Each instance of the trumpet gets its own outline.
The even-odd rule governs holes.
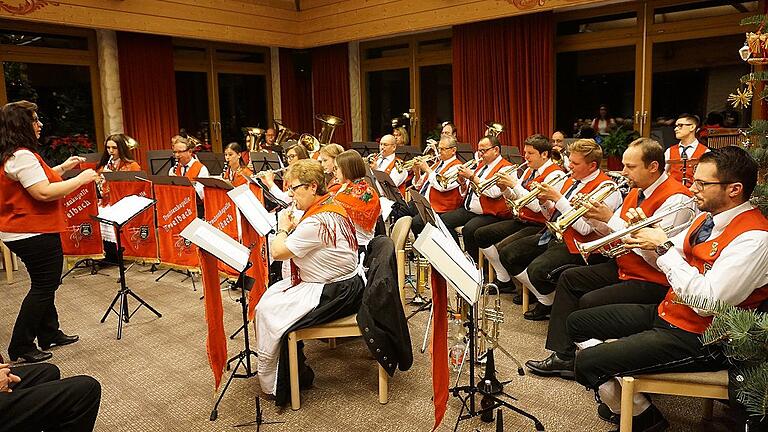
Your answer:
[[[367,163],[370,164],[377,160],[380,155],[380,152],[376,152],[378,153],[373,153],[369,154],[366,158]]]
[[[437,174],[436,177],[437,182],[445,189],[452,183],[455,181],[458,181],[459,176],[458,174],[461,167],[469,169],[475,169],[479,162],[477,159],[472,159],[459,166],[453,167],[447,171],[445,175]]]
[[[428,164],[434,160],[436,156],[432,155],[424,155],[420,156],[417,156],[407,161],[403,162],[399,160],[399,159],[395,161],[395,169],[399,172],[408,171],[412,170],[415,164],[418,163],[424,162]]]
[[[509,207],[515,217],[519,217],[520,211],[525,207],[536,199],[543,189],[539,185],[531,190],[524,196],[513,200],[511,199],[506,199],[507,206]],[[553,186],[569,177],[571,173],[564,173],[560,170],[559,175],[555,176],[547,182],[545,184]]]
[[[585,204],[593,200],[601,203],[619,188],[614,182],[607,182],[602,184],[597,188],[588,194],[578,194],[571,200],[573,208],[565,213],[561,214],[554,222],[550,221],[546,222],[546,226],[551,233],[556,237],[558,241],[563,241],[563,233],[588,211]]]
[[[503,167],[491,177],[476,184],[474,183],[470,183],[470,187],[472,188],[473,192],[479,195],[495,185],[501,177],[503,175],[508,175],[527,166],[528,162],[527,161],[520,164]]]
[[[688,220],[681,224],[663,228],[668,235],[673,235],[673,232],[678,232],[686,228],[692,224],[696,216],[696,212],[689,205],[696,200],[692,197],[676,206],[674,206],[666,211],[657,213],[652,216],[636,222],[628,226],[624,229],[613,233],[599,239],[589,242],[580,242],[576,241],[575,245],[586,263],[591,253],[598,252],[608,257],[612,258],[624,255],[632,251],[624,245],[621,239],[644,228],[652,226],[660,222],[666,217],[682,211],[688,212]]]

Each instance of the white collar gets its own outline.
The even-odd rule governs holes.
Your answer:
[[[546,170],[549,166],[553,165],[553,163],[551,159],[547,159],[543,165],[542,166],[535,170],[536,176],[538,176]]]
[[[666,173],[662,173],[662,175],[651,185],[647,188],[643,189],[642,192],[645,198],[646,198],[650,197],[653,193],[663,182],[667,180],[668,176]]]
[[[723,212],[717,214],[712,216],[715,226],[721,229],[723,229],[737,216],[742,213],[753,209],[755,207],[748,201],[747,201],[733,208]]]
[[[597,178],[597,176],[601,173],[600,169],[597,169],[584,178],[580,180],[578,180],[582,185],[587,183]],[[575,178],[574,181],[578,181]]]

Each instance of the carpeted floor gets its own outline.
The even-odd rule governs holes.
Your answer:
[[[157,283],[147,267],[135,266],[128,273],[129,287],[163,314],[159,319],[145,308],[139,309],[124,330],[122,340],[116,340],[117,316],[111,314],[103,325],[100,320],[118,288],[116,268],[103,269],[97,276],[83,270],[67,277],[57,293],[57,303],[62,329],[69,334],[80,334],[81,340],[73,345],[53,349],[54,355],[51,361],[60,367],[64,376],[87,374],[96,377],[102,384],[103,394],[96,431],[210,431],[255,430],[255,426],[235,429],[234,425],[254,420],[257,379],[235,379],[220,405],[218,421],[210,422],[209,415],[216,397],[205,351],[205,320],[199,280],[197,293],[193,291],[191,282],[178,273],[170,273]],[[306,353],[316,375],[314,387],[302,393],[302,410],[277,409],[272,402],[262,401],[265,419],[285,423],[261,427],[266,431],[429,431],[433,423],[432,393],[429,354],[419,352],[427,318],[425,311],[409,322],[415,355],[414,365],[408,372],[397,372],[390,382],[389,404],[380,405],[377,400],[377,369],[363,342],[358,339],[343,340],[334,351],[321,341],[307,342]],[[514,362],[500,354],[496,355],[499,380],[512,380],[504,389],[518,399],[516,405],[539,418],[548,431],[610,431],[612,426],[597,417],[593,394],[574,382],[531,375],[517,376]],[[530,322],[522,319],[519,306],[512,305],[509,296],[503,296],[506,321],[502,327],[501,344],[521,361],[545,357],[544,342],[547,322]],[[721,404],[715,404],[715,419],[704,424],[701,419],[702,402],[696,399],[656,396],[654,401],[672,423],[672,431],[725,431],[735,429]],[[7,286],[3,273],[0,285],[4,300],[0,303],[0,341],[4,354],[22,298],[28,290],[28,277],[22,265],[13,284]],[[235,291],[223,291],[226,329],[230,334],[240,326],[240,310]],[[506,410],[504,414],[506,431],[533,431],[533,423]],[[461,403],[451,397],[441,431],[452,430]],[[495,430],[495,426],[474,420],[462,423],[459,431]],[[242,335],[229,342],[229,354],[234,355],[242,348]]]

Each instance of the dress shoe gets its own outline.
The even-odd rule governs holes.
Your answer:
[[[11,361],[15,361],[19,358],[21,358],[27,363],[35,363],[44,361],[49,359],[52,357],[52,353],[33,349],[33,350],[23,354],[19,356],[11,356]]]
[[[513,294],[516,292],[516,288],[514,282],[511,280],[506,282],[502,282],[497,279],[494,279],[493,284],[497,286],[499,290],[500,293],[509,294]]]
[[[513,304],[518,305],[522,305],[522,293],[520,292],[515,292],[512,298],[512,300]]]
[[[538,321],[545,320],[549,319],[552,307],[553,306],[547,306],[540,303],[536,303],[533,308],[523,314],[526,320]]]
[[[542,376],[557,376],[568,379],[574,379],[574,359],[563,359],[558,356],[557,353],[552,353],[550,356],[543,360],[538,361],[532,360],[527,361],[526,365],[534,374]]]
[[[40,342],[40,349],[47,350],[55,346],[62,346],[74,343],[79,340],[79,335],[71,335],[71,336],[60,333],[53,341],[47,342]]]
[[[669,424],[660,411],[652,403],[644,412],[633,417],[632,426],[632,432],[663,432],[668,428]],[[619,429],[612,431],[615,432],[619,432]]]
[[[603,420],[613,424],[620,424],[620,418],[619,414],[613,413],[606,403],[599,403],[597,410],[598,416]]]

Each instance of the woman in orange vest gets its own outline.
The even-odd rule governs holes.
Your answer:
[[[226,164],[226,168],[222,173],[222,179],[231,182],[235,188],[248,182],[247,177],[251,177],[254,173],[245,164],[243,157],[248,151],[244,152],[240,144],[236,142],[232,142],[225,147],[224,156]]]
[[[41,351],[35,344],[35,338],[42,351],[54,346],[71,344],[80,339],[76,335],[68,336],[59,329],[58,316],[55,305],[55,292],[60,284],[63,264],[63,256],[60,235],[66,229],[62,198],[76,189],[97,179],[97,172],[88,168],[72,179],[62,180],[61,174],[85,161],[82,157],[73,156],[54,168],[49,167],[38,153],[42,125],[37,114],[37,105],[26,101],[19,101],[7,104],[0,109],[0,202],[0,238],[24,263],[30,275],[31,287],[21,306],[13,331],[8,350],[11,361],[21,358],[28,362],[40,362],[53,357],[50,352]]]
[[[137,147],[138,143],[134,139],[123,134],[115,134],[108,136],[105,140],[105,149],[99,162],[96,167],[96,171],[100,174],[104,172],[133,171],[141,171],[141,167],[133,158],[133,153],[131,149]],[[99,177],[97,181],[97,188],[104,202],[108,202],[108,186],[103,177]]]
[[[343,147],[337,144],[329,144],[322,147],[319,151],[319,160],[323,168],[327,181],[326,185],[328,192],[336,194],[341,186],[341,183],[337,175],[335,175],[335,160],[344,151]]]

